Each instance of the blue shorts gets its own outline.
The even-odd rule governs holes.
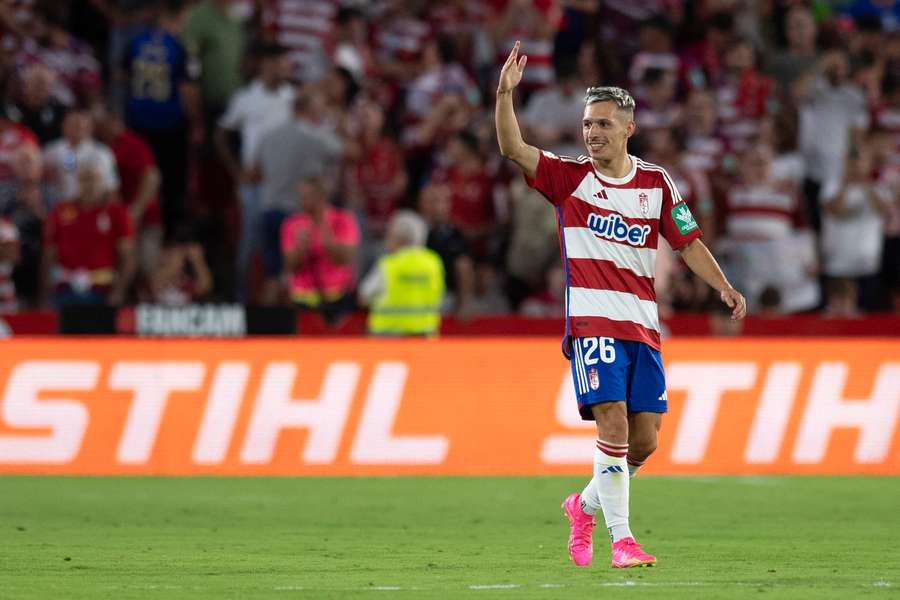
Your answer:
[[[594,421],[591,405],[605,402],[625,401],[629,412],[667,413],[667,402],[664,372],[660,352],[641,342],[615,339],[610,337],[570,337],[568,353],[564,352],[570,358],[579,412],[583,420]]]

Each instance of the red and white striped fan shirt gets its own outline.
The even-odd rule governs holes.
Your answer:
[[[664,169],[631,156],[632,170],[623,178],[610,178],[597,173],[588,157],[568,158],[541,151],[535,178],[525,178],[531,186],[543,194],[555,207],[567,281],[566,302],[567,336],[601,336],[642,342],[660,350],[660,329],[654,284],[656,256],[660,233],[675,250],[702,235],[699,227]]]

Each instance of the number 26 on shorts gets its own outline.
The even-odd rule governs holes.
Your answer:
[[[608,337],[584,337],[579,339],[584,351],[584,364],[589,366],[596,364],[600,361],[607,364],[615,362],[616,356],[614,342],[614,338]]]

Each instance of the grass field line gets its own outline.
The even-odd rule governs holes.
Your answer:
[[[757,587],[763,585],[767,587],[790,587],[772,583],[754,582],[712,582],[690,581],[652,582],[620,581],[613,582],[598,582],[591,584],[574,586],[570,584],[558,583],[527,584],[509,583],[487,584],[470,584],[466,588],[473,591],[529,589],[533,588],[546,589],[562,589],[572,587],[610,587],[623,588],[642,587],[665,588],[710,587]],[[342,591],[424,591],[442,589],[436,588],[413,586],[379,585],[360,588],[346,589]],[[276,591],[295,591],[312,590],[315,588],[306,588],[302,586],[278,586],[272,589]],[[883,588],[893,587],[893,583],[886,580],[877,580],[870,587]],[[175,589],[179,586],[165,586],[169,589]],[[443,588],[447,591],[451,590],[450,586]]]

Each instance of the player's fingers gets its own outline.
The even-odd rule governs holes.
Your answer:
[[[520,42],[517,40],[512,48],[505,64],[510,64],[515,61],[517,56],[520,45]]]
[[[743,296],[739,296],[739,297],[733,312],[732,317],[733,320],[737,320],[741,319],[745,316],[746,312],[746,302]]]
[[[726,303],[727,306],[731,308],[735,308],[735,301],[731,294],[727,292],[722,292],[721,297],[722,301]]]
[[[523,70],[527,62],[527,57],[528,56],[524,55],[519,59],[518,64],[518,70],[521,71]]]

